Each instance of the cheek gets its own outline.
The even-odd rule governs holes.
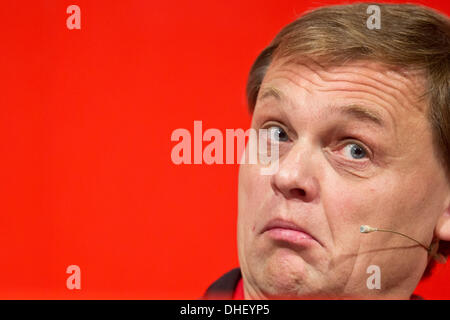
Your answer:
[[[256,206],[260,205],[263,200],[267,195],[270,190],[270,176],[266,175],[262,175],[260,171],[260,166],[252,164],[254,165],[241,165],[239,173],[239,202],[243,202],[244,205],[251,207],[247,209],[255,209],[255,205]]]
[[[238,204],[238,226],[242,235],[245,233],[253,233],[256,229],[259,216],[262,207],[271,193],[270,180],[270,176],[260,175],[259,165],[241,165],[239,172]]]
[[[335,184],[333,188],[328,188],[328,190],[324,190],[322,200],[331,232],[339,238],[339,235],[350,235],[359,236],[359,225],[366,224],[370,225],[375,220],[378,213],[386,210],[382,208],[383,204],[382,197],[383,189],[370,184],[346,185]]]
[[[375,227],[385,227],[383,226],[395,227],[405,220],[405,211],[410,211],[416,202],[413,195],[405,190],[410,187],[396,181],[394,177],[384,179],[380,179],[364,182],[352,185],[340,186],[339,190],[346,190],[343,192],[333,192],[328,199],[324,201],[324,205],[328,204],[326,212],[334,216],[329,219],[332,228],[338,231],[354,230],[355,236],[359,236],[358,230],[360,225],[365,224]]]

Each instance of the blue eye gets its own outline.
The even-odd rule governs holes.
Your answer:
[[[365,149],[359,145],[355,143],[350,143],[346,145],[344,149],[353,159],[361,159],[367,156],[367,153]]]
[[[277,126],[272,126],[267,130],[269,130],[269,134],[270,138],[275,140],[276,141],[280,141],[284,142],[289,140],[289,138],[287,134],[281,127]]]

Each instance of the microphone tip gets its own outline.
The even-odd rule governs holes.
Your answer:
[[[377,230],[375,229],[377,228],[373,228],[367,225],[361,225],[360,228],[360,233],[369,233]]]

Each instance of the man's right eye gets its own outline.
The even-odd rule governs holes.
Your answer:
[[[268,128],[268,132],[270,139],[276,141],[281,142],[285,142],[289,140],[289,139],[288,135],[284,129],[279,126],[273,125]]]

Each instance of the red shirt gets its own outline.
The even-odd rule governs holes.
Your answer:
[[[234,291],[233,295],[232,300],[245,300],[244,296],[243,283],[242,276],[239,280],[237,285]]]

